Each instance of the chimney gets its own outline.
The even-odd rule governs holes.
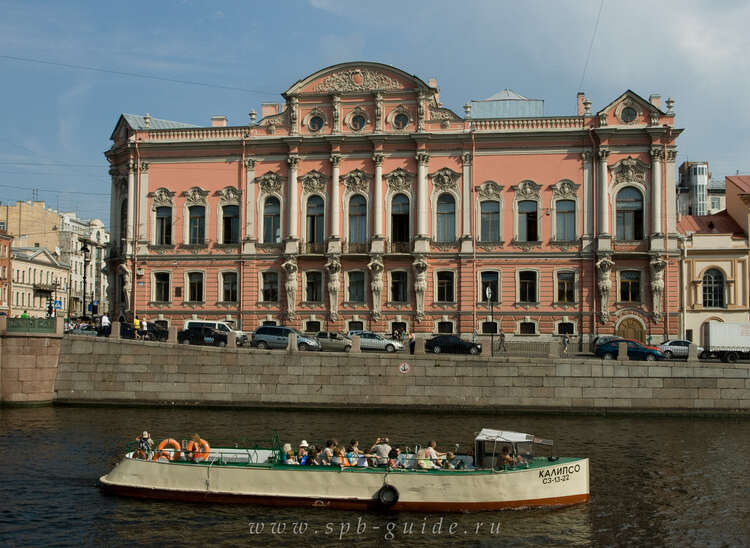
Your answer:
[[[441,105],[439,98],[439,90],[437,87],[437,79],[435,78],[431,78],[428,80],[428,84],[431,88],[435,88],[436,91],[434,96],[436,102],[440,107]]]
[[[276,103],[261,103],[261,117],[263,118],[277,114],[279,110],[279,105]]]
[[[649,102],[654,106],[657,108],[661,108],[660,107],[661,96],[657,94],[651,94],[649,97]]]
[[[150,114],[148,113],[146,113],[144,117],[144,126],[147,130],[148,129],[150,128],[151,118]]]
[[[211,116],[211,127],[226,127],[227,125],[227,117],[222,115]]]
[[[585,112],[584,106],[585,96],[584,92],[578,92],[577,95],[577,114],[578,116],[582,116],[586,113]]]

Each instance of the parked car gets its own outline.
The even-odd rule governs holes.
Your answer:
[[[372,332],[360,330],[354,330],[347,333],[347,337],[359,336],[361,342],[359,347],[363,350],[385,351],[389,352],[401,351],[405,348],[401,342],[386,338],[382,336]]]
[[[186,329],[192,326],[199,326],[210,327],[218,331],[223,332],[228,335],[231,331],[236,334],[236,342],[237,346],[243,346],[248,342],[249,338],[248,334],[240,330],[235,329],[229,324],[223,321],[199,319],[190,319],[184,321],[184,328]]]
[[[99,331],[93,326],[85,324],[78,327],[65,331],[65,334],[97,336],[99,335]]]
[[[668,340],[659,345],[659,348],[663,351],[665,359],[680,358],[687,358],[688,356],[689,346],[692,342],[685,340]],[[702,347],[697,347],[697,355],[700,356],[704,350]]]
[[[182,344],[201,345],[224,347],[227,345],[227,334],[209,327],[201,326],[192,326],[178,332],[177,337],[178,343]]]
[[[158,325],[152,322],[147,322],[147,329],[143,332],[144,334],[143,336],[145,340],[153,341],[166,342],[169,336],[169,331]]]
[[[593,339],[590,345],[590,352],[595,353],[598,346],[607,342],[617,339],[621,339],[623,338],[615,335],[599,335]]]
[[[321,351],[342,351],[347,352],[351,351],[352,339],[343,334],[335,332],[320,331],[316,336],[321,346]]]
[[[252,333],[251,346],[261,349],[267,349],[271,348],[284,349],[288,347],[288,338],[290,333],[295,333],[297,336],[297,343],[299,351],[316,350],[321,350],[321,343],[313,336],[308,336],[293,328],[284,326],[261,326]]]
[[[481,344],[463,340],[457,336],[453,335],[439,335],[430,339],[425,342],[425,352],[439,353],[475,354],[481,354]]]
[[[627,343],[627,352],[629,360],[640,360],[651,361],[664,359],[664,353],[660,350],[656,348],[647,346],[633,340],[620,339],[616,339],[596,346],[595,355],[607,360],[617,359],[619,352],[619,343]]]

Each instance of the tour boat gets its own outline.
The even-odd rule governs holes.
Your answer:
[[[517,432],[482,429],[475,438],[473,455],[455,455],[466,466],[455,469],[423,469],[411,467],[419,455],[414,451],[399,458],[403,467],[325,466],[305,466],[281,464],[280,444],[276,439],[268,449],[209,448],[207,443],[201,448],[198,462],[188,462],[175,458],[181,445],[170,439],[161,444],[175,447],[169,455],[173,460],[155,455],[157,460],[138,458],[137,451],[129,452],[107,475],[100,477],[101,487],[113,493],[142,498],[225,503],[253,503],[280,506],[310,506],[357,510],[474,511],[545,506],[562,506],[586,502],[589,498],[589,458],[551,457],[534,456],[534,444],[552,445],[552,441]],[[504,446],[517,462],[511,466],[500,466]]]

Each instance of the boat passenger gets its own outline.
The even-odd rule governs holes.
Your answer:
[[[299,464],[309,466],[315,465],[317,464],[316,460],[317,452],[315,445],[309,445],[304,455],[299,458]]]
[[[136,454],[137,458],[145,459],[149,459],[153,456],[154,441],[150,437],[149,431],[143,431],[142,435],[135,440],[138,442],[138,448]]]
[[[342,467],[351,466],[351,465],[345,454],[341,447],[336,446],[333,450],[333,456],[331,462],[333,465],[337,465]]]
[[[450,451],[449,450],[446,454],[446,458],[443,462],[442,468],[445,469],[456,469],[456,465],[455,463],[456,459],[454,453]]]
[[[389,444],[389,438],[386,437],[382,438],[379,437],[370,449],[369,452],[375,454],[375,462],[377,466],[387,466],[390,452],[391,452],[392,448]]]
[[[289,452],[292,452],[292,449],[291,444],[287,443],[282,446],[281,455],[281,460],[282,464],[287,464],[287,456]]]
[[[443,464],[441,459],[446,456],[446,453],[436,452],[436,440],[430,440],[427,445],[426,450],[425,448],[426,457],[429,458],[435,468],[440,468]]]
[[[500,466],[513,466],[515,462],[514,458],[510,454],[510,448],[507,446],[503,446],[502,451],[499,462]]]
[[[197,454],[201,452],[202,448],[200,444],[201,438],[198,433],[194,433],[185,451],[185,457],[188,462],[197,462],[198,460]]]
[[[307,453],[309,446],[308,442],[306,440],[302,440],[298,448],[297,457],[298,460],[301,460]]]
[[[320,465],[331,465],[333,457],[333,450],[337,444],[336,440],[330,440],[330,439],[326,441],[326,446],[322,452],[320,458]]]
[[[297,465],[298,463],[293,451],[291,449],[286,453],[286,457],[285,464],[290,465]]]
[[[404,468],[403,464],[400,459],[401,455],[401,448],[393,448],[389,453],[388,459],[387,466],[391,468]]]

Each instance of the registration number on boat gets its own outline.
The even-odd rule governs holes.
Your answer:
[[[563,482],[569,480],[571,475],[580,472],[580,467],[579,463],[574,465],[568,465],[553,469],[539,470],[539,477],[542,481],[543,484],[550,484]]]

